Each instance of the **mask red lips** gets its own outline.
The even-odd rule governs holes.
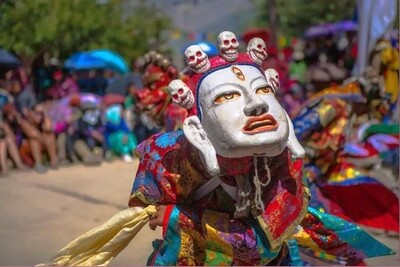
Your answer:
[[[268,114],[263,114],[261,115],[252,117],[247,121],[246,125],[242,128],[243,133],[248,134],[255,134],[263,132],[273,131],[277,129],[278,128],[278,124],[274,117],[272,115]]]

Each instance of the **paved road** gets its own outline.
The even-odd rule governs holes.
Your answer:
[[[101,167],[85,167],[78,165],[51,171],[44,175],[40,175],[33,172],[12,172],[9,178],[0,178],[0,266],[15,266],[32,265],[43,262],[52,256],[56,251],[81,234],[105,221],[119,211],[127,207],[127,202],[136,169],[138,163],[130,164],[117,161],[110,164],[105,162]],[[115,266],[145,265],[147,257],[152,250],[151,241],[161,236],[160,231],[152,231],[145,227],[124,251],[111,264]],[[369,263],[375,265],[400,266],[398,255],[373,259]],[[376,236],[395,250],[399,252],[399,243],[397,239],[382,236]]]

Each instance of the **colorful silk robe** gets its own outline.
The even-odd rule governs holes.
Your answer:
[[[212,177],[207,176],[199,155],[186,139],[181,131],[156,134],[139,145],[138,152],[141,159],[129,202],[130,206],[146,206],[150,204],[159,204],[168,205],[164,221],[163,241],[155,245],[155,250],[149,260],[150,265],[257,265],[302,264],[298,252],[297,237],[301,246],[306,246],[308,254],[323,256],[326,260],[341,259],[360,259],[372,255],[368,248],[355,248],[345,240],[342,240],[335,230],[325,227],[318,217],[318,212],[308,215],[309,221],[318,222],[319,226],[315,227],[316,223],[299,225],[306,215],[309,197],[308,190],[302,180],[302,160],[293,160],[288,150],[276,157],[268,158],[267,163],[271,173],[271,182],[263,188],[262,197],[265,207],[264,211],[258,213],[253,210],[252,215],[245,219],[233,219],[235,200],[223,189],[222,184],[205,196],[196,200],[192,198],[198,188]],[[234,177],[229,175],[233,170],[228,168],[225,161],[221,161],[221,183],[232,186],[236,185]],[[240,168],[249,172],[249,177],[253,177],[254,169],[253,161],[242,159]],[[345,230],[356,235],[363,231],[351,223]],[[266,172],[261,165],[257,164],[260,180],[265,179]],[[379,250],[372,253],[390,253],[389,249],[379,244]],[[337,220],[341,219],[328,215],[330,219]],[[359,240],[353,236],[348,240]]]

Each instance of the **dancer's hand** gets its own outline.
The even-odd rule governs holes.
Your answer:
[[[165,213],[166,207],[167,206],[160,205],[158,206],[156,206],[156,213],[152,215],[149,221],[149,225],[150,229],[154,230],[158,227],[156,226],[162,226]]]

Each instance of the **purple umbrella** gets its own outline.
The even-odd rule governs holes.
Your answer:
[[[311,27],[306,30],[305,35],[304,33],[305,38],[312,38],[329,35],[330,34],[334,32],[335,28],[334,24],[330,23],[326,23],[324,24],[316,25]]]
[[[327,23],[313,26],[307,29],[304,35],[306,39],[307,38],[314,38],[336,33],[340,32],[357,31],[358,27],[357,23],[354,23],[356,22],[349,20],[345,20],[347,21],[342,21],[335,23]]]
[[[334,31],[337,32],[358,31],[358,25],[356,22],[349,20],[347,20],[345,21],[338,22],[334,24]]]

